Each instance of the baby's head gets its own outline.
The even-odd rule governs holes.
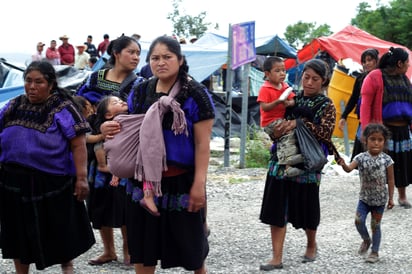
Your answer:
[[[76,95],[73,98],[74,101],[79,108],[85,118],[87,118],[94,113],[94,109],[92,105],[85,97]]]
[[[128,107],[127,103],[120,99],[119,97],[110,95],[109,96],[103,97],[98,103],[96,111],[98,116],[103,117],[104,117],[104,120],[111,120],[117,115],[123,113],[127,113],[128,111]]]
[[[116,115],[129,112],[128,111],[128,107],[127,103],[120,99],[119,97],[110,95],[102,98],[97,105],[96,110],[95,129],[99,132],[100,132],[99,128],[102,123],[106,121],[112,120]]]

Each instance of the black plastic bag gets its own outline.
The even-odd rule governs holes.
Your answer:
[[[300,151],[304,158],[304,165],[305,169],[318,171],[323,169],[324,166],[328,161],[321,146],[310,130],[305,126],[304,122],[300,119],[296,119],[296,126],[295,133],[297,138]]]

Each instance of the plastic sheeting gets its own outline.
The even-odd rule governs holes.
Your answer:
[[[71,66],[62,65],[60,66],[55,66],[56,71],[58,78],[58,85],[61,87],[67,88],[73,92],[75,92],[78,86],[82,83],[85,78],[92,73],[92,71],[82,70],[77,69]]]
[[[77,86],[92,72],[79,70],[69,66],[55,66],[58,77],[58,82],[60,87],[68,88],[73,91],[77,88]],[[214,102],[216,111],[216,116],[213,128],[213,136],[224,137],[224,127],[226,122],[225,118],[226,104],[223,97],[211,91],[212,98]],[[231,129],[231,135],[239,137],[242,120],[241,121],[242,101],[242,96],[232,96]],[[23,78],[20,76],[20,84],[5,88],[0,88],[0,107],[4,106],[9,100],[19,95],[24,93]],[[259,106],[256,101],[257,97],[251,95],[248,99],[248,120],[247,122],[249,126],[259,126],[260,118]],[[10,77],[10,72],[15,70],[11,70],[7,73]]]
[[[226,117],[225,119],[226,107],[225,98],[211,91],[212,96],[215,106],[215,119],[214,124],[212,129],[212,133],[213,137],[225,137],[225,131]],[[242,119],[241,115],[242,109],[242,96],[232,97],[231,124],[231,137],[240,137]],[[260,127],[260,112],[259,105],[256,100],[257,100],[257,96],[248,96],[248,106],[247,125],[250,127]]]
[[[227,62],[228,54],[228,38],[223,36],[211,33],[207,33],[192,44],[181,44],[182,51],[186,58],[189,68],[190,75],[195,79],[200,82],[208,78],[224,64]],[[295,49],[290,46],[276,35],[262,37],[255,40],[256,53],[259,55],[275,55],[290,58],[296,58],[297,54]],[[141,41],[140,44],[142,49],[141,51],[140,62],[137,68],[137,73],[146,63],[146,59],[150,45],[150,42]],[[101,58],[93,69],[95,70],[100,68],[105,64]],[[109,55],[104,55],[104,59],[108,59]]]
[[[2,80],[2,86],[0,89],[0,107],[4,105],[7,101],[19,95],[24,93],[24,89],[23,72],[19,70],[9,68],[0,62],[0,75],[4,76]],[[76,90],[77,86],[81,84],[84,79],[92,72],[90,71],[79,70],[70,66],[63,65],[59,66],[55,66],[56,71],[58,78],[58,86],[69,89],[73,92]]]
[[[24,93],[24,87],[22,84],[21,86],[17,86],[4,88],[0,88],[0,107],[3,107],[10,99],[15,97],[19,95]]]
[[[0,59],[0,88],[14,87],[17,86],[23,85],[23,69],[6,62]]]

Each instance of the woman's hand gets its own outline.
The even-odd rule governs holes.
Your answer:
[[[346,119],[343,119],[343,118],[339,120],[339,123],[338,126],[341,131],[345,130],[344,129],[345,124],[346,126]]]
[[[114,138],[114,135],[120,132],[121,128],[121,124],[116,121],[106,121],[100,126],[100,130],[104,137],[108,139],[110,139]]]
[[[84,201],[87,197],[89,193],[89,186],[87,180],[84,178],[77,178],[75,185],[74,194],[76,196],[78,201]]]
[[[283,121],[274,127],[273,137],[276,139],[284,135],[289,132],[293,129],[296,128],[296,120],[285,120]]]
[[[194,183],[191,188],[190,194],[189,197],[188,212],[196,212],[205,207],[206,205],[206,198],[205,187],[202,187],[195,183]]]

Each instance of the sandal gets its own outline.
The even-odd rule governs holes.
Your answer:
[[[117,257],[107,259],[103,259],[103,256],[101,256],[95,259],[90,259],[88,262],[89,265],[101,265],[113,262],[113,261],[117,261]]]
[[[400,206],[406,209],[410,209],[412,206],[407,200],[401,201],[403,200],[398,199],[398,202]]]
[[[317,258],[318,252],[318,250],[316,246],[315,248],[315,252],[313,257],[310,257],[305,254],[304,256],[303,254],[302,261],[300,262],[304,263],[315,262]]]

